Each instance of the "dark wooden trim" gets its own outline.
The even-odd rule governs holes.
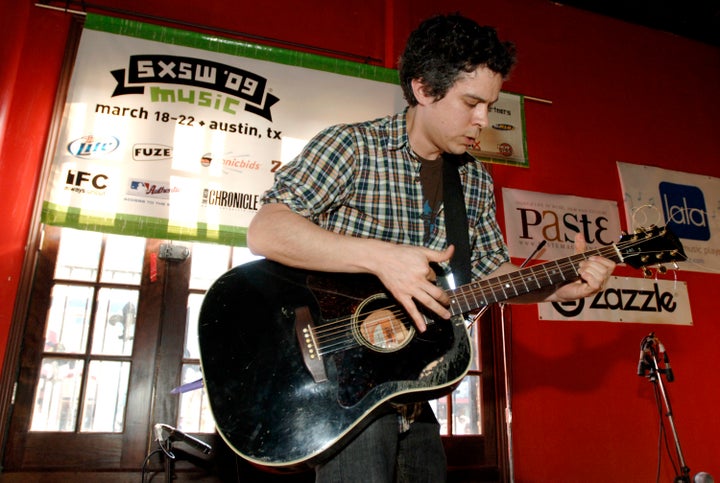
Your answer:
[[[138,464],[148,453],[152,443],[152,413],[156,399],[154,387],[157,368],[156,349],[160,339],[163,301],[166,272],[164,264],[154,262],[154,256],[158,253],[161,241],[149,238],[146,243],[141,284],[136,317],[136,325],[134,338],[132,363],[129,381],[130,389],[126,406],[125,427],[122,453],[120,463],[120,468],[136,468]]]
[[[8,429],[4,457],[4,467],[12,469],[20,469],[23,463],[34,398],[34,390],[40,369],[44,342],[44,328],[50,301],[53,282],[53,275],[59,243],[60,229],[53,227],[45,227],[43,244],[37,258],[37,267],[24,327],[22,352],[18,362],[17,388],[11,418],[8,422]]]
[[[170,394],[171,390],[180,385],[187,315],[187,303],[189,291],[189,285],[191,258],[181,261],[157,261],[165,266],[164,296],[161,315],[161,330],[156,351],[157,356],[156,363],[159,370],[156,375],[155,386],[156,395],[154,399],[156,405],[152,411],[152,423],[163,423],[174,426],[178,416],[179,396]]]

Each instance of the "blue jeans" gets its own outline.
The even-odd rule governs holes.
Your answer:
[[[412,423],[408,431],[401,432],[397,414],[387,414],[372,423],[356,437],[338,454],[330,460],[316,467],[316,483],[348,483],[352,482],[365,483],[441,483],[446,481],[446,459],[439,433],[439,426],[432,414],[432,410],[426,405],[421,418]]]

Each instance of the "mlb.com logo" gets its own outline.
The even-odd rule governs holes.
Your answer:
[[[706,206],[702,190],[695,186],[677,184],[668,182],[660,182],[659,188],[665,220],[670,228],[678,237],[688,239],[706,241],[710,239],[710,231]]]

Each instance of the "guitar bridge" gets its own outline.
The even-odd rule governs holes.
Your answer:
[[[316,383],[327,381],[328,379],[322,357],[320,353],[314,331],[314,324],[307,305],[295,309],[295,330],[297,339],[302,355],[304,364],[310,373]]]

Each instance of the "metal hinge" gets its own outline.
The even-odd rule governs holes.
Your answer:
[[[159,258],[163,260],[176,261],[182,261],[186,260],[189,256],[190,252],[189,248],[184,246],[171,244],[161,244],[159,251]]]

